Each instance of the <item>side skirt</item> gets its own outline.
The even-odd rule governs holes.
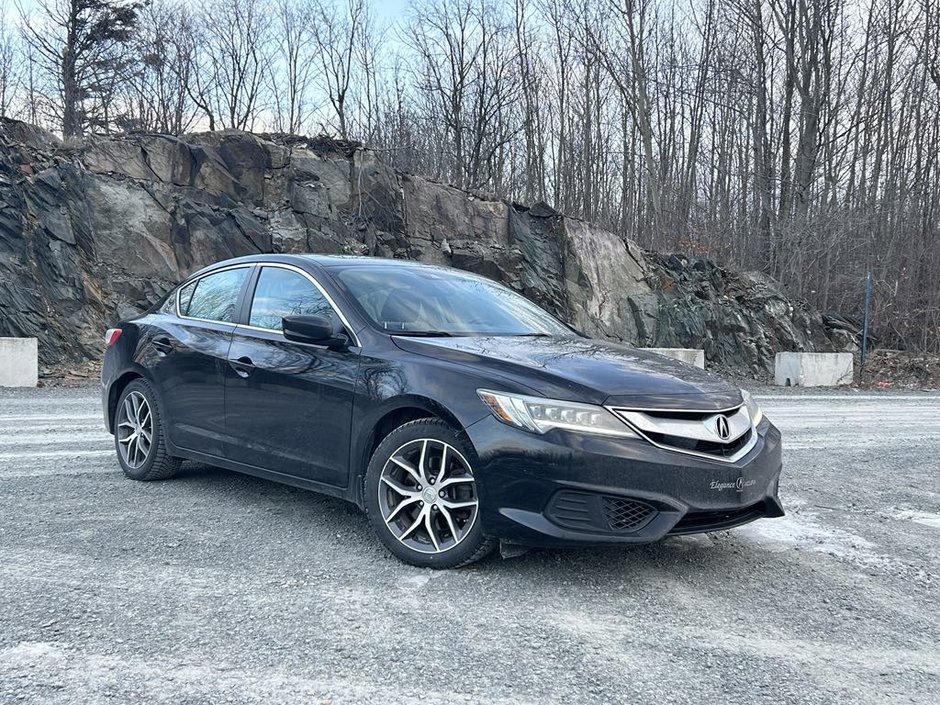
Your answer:
[[[297,476],[278,472],[242,463],[225,458],[173,446],[172,455],[194,461],[257,477],[279,483],[339,498],[356,504],[355,500],[350,497],[347,489]]]

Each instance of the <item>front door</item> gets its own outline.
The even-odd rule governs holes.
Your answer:
[[[225,386],[226,424],[225,454],[232,460],[279,473],[301,477],[344,488],[348,480],[350,429],[354,391],[359,362],[358,349],[335,350],[286,340],[281,331],[282,317],[292,315],[335,315],[327,299],[307,274],[284,266],[266,265],[260,268],[251,301],[248,324],[236,327],[229,352]]]

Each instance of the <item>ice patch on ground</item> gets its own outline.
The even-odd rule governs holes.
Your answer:
[[[897,518],[910,521],[927,526],[940,529],[940,514],[936,513],[916,511],[903,511],[894,516]]]
[[[413,575],[403,577],[397,580],[396,584],[398,588],[409,592],[418,589],[425,587],[431,580],[438,579],[445,574],[439,571],[435,572],[430,570],[424,570],[423,572]]]
[[[806,508],[806,503],[802,500],[790,500],[787,504],[787,516],[749,524],[736,530],[737,535],[753,541],[769,551],[783,551],[795,549],[809,550],[867,563],[884,561],[885,557],[877,555],[874,551],[876,544],[854,533],[822,523],[817,514]]]
[[[705,548],[709,548],[715,545],[715,540],[710,534],[693,534],[687,535],[672,536],[668,538],[671,549],[677,549],[683,551],[695,550]]]
[[[67,658],[66,653],[60,644],[49,642],[22,642],[14,646],[0,649],[0,664],[10,668],[23,667],[32,667],[41,662],[62,662]]]
[[[427,575],[415,575],[402,578],[397,581],[397,585],[400,589],[409,590],[423,587],[432,579]]]

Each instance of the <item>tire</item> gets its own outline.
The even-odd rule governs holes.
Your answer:
[[[115,450],[124,474],[131,479],[139,481],[151,481],[169,479],[179,471],[182,460],[169,455],[164,432],[162,409],[156,394],[149,382],[141,378],[129,383],[119,398],[113,423]],[[151,438],[147,443],[147,433]]]
[[[392,431],[377,447],[368,465],[364,482],[364,508],[371,524],[381,541],[399,559],[415,566],[442,569],[461,567],[480,560],[492,552],[496,541],[484,535],[480,520],[480,503],[477,483],[472,474],[471,460],[475,455],[464,440],[447,424],[438,419],[426,418],[407,423]]]

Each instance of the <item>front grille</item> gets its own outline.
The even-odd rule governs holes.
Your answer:
[[[648,523],[657,511],[646,503],[624,498],[609,496],[603,496],[603,502],[604,512],[608,525],[612,531],[625,532],[634,531]]]
[[[742,406],[724,411],[641,410],[618,408],[611,409],[642,437],[661,448],[677,452],[709,457],[718,460],[732,462],[748,452],[757,442],[756,433],[746,408]],[[730,432],[730,440],[722,441],[716,427],[720,420]]]
[[[646,432],[646,436],[656,444],[678,450],[689,451],[722,457],[730,457],[734,455],[748,444],[754,431],[750,429],[740,437],[729,443],[701,440],[659,433]]]
[[[558,525],[576,530],[624,534],[638,531],[647,525],[656,515],[658,510],[646,502],[628,498],[567,490],[555,493],[546,510],[547,516]]]

